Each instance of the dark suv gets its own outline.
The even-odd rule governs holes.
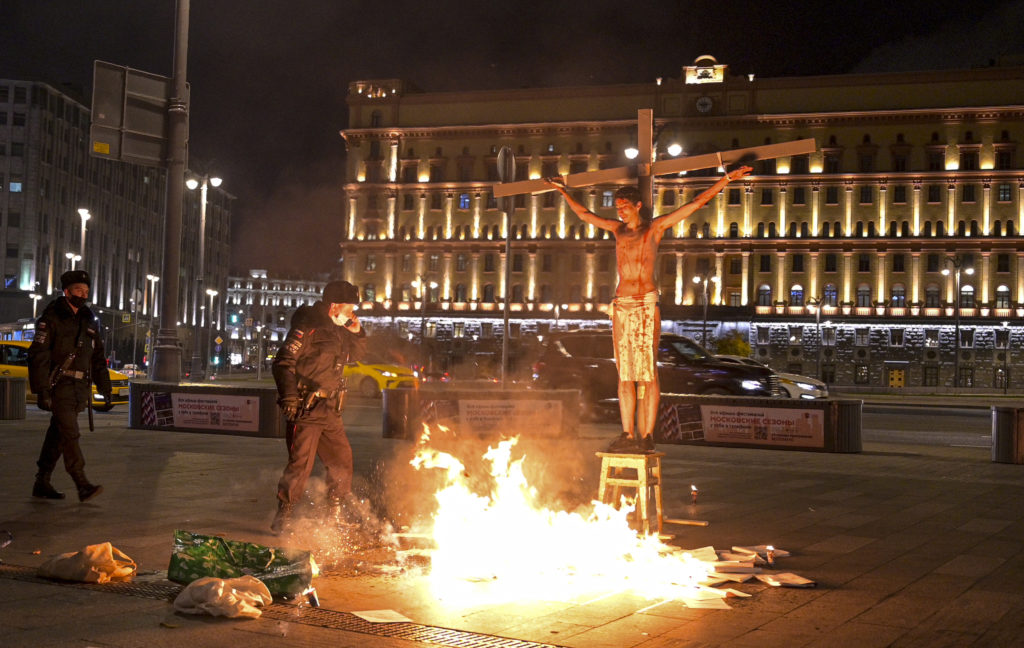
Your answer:
[[[541,388],[581,389],[582,406],[585,413],[592,417],[616,407],[618,379],[613,350],[611,330],[580,330],[548,334],[545,338],[543,351],[533,368],[534,385]],[[712,354],[689,338],[673,334],[662,334],[659,343],[657,363],[661,393],[704,394],[725,394],[768,397],[781,394],[776,378],[769,368],[729,364],[717,360]]]

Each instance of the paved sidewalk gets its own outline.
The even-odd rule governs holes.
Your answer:
[[[642,611],[656,601],[616,593],[597,601],[535,602],[454,610],[435,602],[415,575],[392,576],[376,573],[364,552],[316,581],[322,607],[331,610],[395,609],[419,624],[564,646],[830,646],[1017,646],[1024,629],[1024,467],[991,463],[989,449],[868,443],[863,453],[852,455],[663,445],[667,516],[709,519],[710,527],[670,527],[680,547],[773,544],[794,553],[781,566],[818,582],[816,589],[781,589],[750,582],[736,587],[754,596],[729,600],[732,610],[698,610],[674,602]],[[67,476],[59,468],[54,484],[70,494],[62,503],[34,500],[28,496],[47,417],[31,407],[27,421],[0,421],[0,528],[13,532],[15,541],[0,553],[3,563],[34,567],[50,555],[108,540],[137,560],[143,573],[166,570],[175,527],[277,545],[267,528],[273,513],[275,485],[284,461],[283,440],[130,430],[124,409],[96,416],[98,430],[83,436],[88,475],[106,489],[94,503],[78,504]],[[4,578],[0,572],[0,623],[3,646],[220,646],[239,641],[254,646],[420,646],[423,642],[313,626],[279,613],[250,622],[176,615],[168,602],[59,585]],[[379,404],[363,402],[346,413],[357,466],[357,489],[385,505],[401,525],[429,498],[403,471],[410,443],[381,438]],[[528,456],[547,459],[537,472],[542,491],[570,503],[596,495],[597,461],[592,455],[617,433],[614,425],[586,425],[577,441],[524,441]],[[689,484],[701,488],[698,506],[689,505]],[[388,483],[387,498],[376,497]],[[314,544],[324,539],[310,531]]]

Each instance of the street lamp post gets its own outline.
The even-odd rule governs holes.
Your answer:
[[[84,258],[85,254],[86,234],[86,223],[91,217],[89,210],[85,208],[79,208],[78,213],[81,218],[81,232],[80,253],[80,257]]]
[[[154,376],[153,369],[154,365],[153,360],[154,343],[153,334],[153,326],[156,301],[155,290],[156,284],[160,279],[159,275],[147,274],[146,278],[149,283],[149,289],[146,293],[146,298],[144,302],[144,312],[148,311],[149,316],[148,349],[147,356],[148,360],[147,365],[147,372],[151,380]],[[150,294],[152,294],[152,300],[148,299]]]
[[[33,311],[32,318],[35,319],[37,314],[37,308],[38,302],[43,296],[35,293],[31,293],[29,296],[33,301]]]
[[[207,289],[206,293],[209,297],[209,307],[208,311],[209,325],[209,331],[208,335],[209,341],[209,349],[207,365],[206,379],[209,380],[213,372],[211,371],[213,352],[213,335],[215,320],[213,307],[214,299],[218,294],[218,291],[213,289]]]
[[[695,284],[702,285],[703,309],[703,319],[701,345],[707,348],[707,326],[708,314],[709,292],[709,287],[712,283],[717,284],[719,281],[718,276],[708,272],[693,276],[693,281]]]
[[[960,334],[961,312],[961,271],[968,275],[973,275],[974,271],[973,267],[963,267],[965,261],[958,255],[953,256],[947,256],[944,265],[952,265],[955,282],[955,296],[954,300],[955,316],[955,340],[954,377],[954,388],[959,390],[960,384],[960,375],[959,368],[961,341]],[[945,276],[949,276],[951,273],[948,267],[944,267],[941,272]]]
[[[425,371],[426,360],[427,356],[425,348],[425,335],[426,309],[428,294],[428,289],[434,289],[438,287],[437,282],[433,281],[427,282],[424,276],[420,275],[417,279],[413,281],[413,286],[418,288],[420,293],[421,307],[421,315],[419,339]]]
[[[189,178],[185,183],[188,190],[200,189],[200,218],[196,283],[193,302],[194,332],[191,375],[196,375],[201,372],[203,366],[200,349],[204,345],[200,344],[202,325],[199,315],[200,295],[203,287],[205,268],[206,210],[207,206],[208,186],[219,187],[222,182],[221,178],[204,174],[201,179]]]
[[[1003,372],[1004,394],[1005,396],[1008,392],[1008,388],[1010,379],[1008,371],[1008,362],[1010,351],[1010,337],[1009,321],[1003,321],[1002,326],[1006,334],[1006,344],[1003,356]]]
[[[820,324],[820,317],[823,304],[824,304],[823,297],[818,297],[808,299],[808,305],[815,311],[816,325],[817,353],[816,366],[817,370],[816,377],[821,381],[821,368],[822,342]]]
[[[71,270],[75,270],[77,262],[82,259],[82,256],[71,252],[66,252],[65,257],[71,261]]]

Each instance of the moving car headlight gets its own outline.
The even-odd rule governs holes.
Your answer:
[[[742,380],[740,384],[743,389],[749,391],[754,391],[763,389],[764,385],[761,381],[757,380],[750,379]]]
[[[378,370],[380,374],[384,377],[397,377],[398,374],[390,371],[384,370]]]
[[[820,389],[816,386],[808,383],[802,382],[794,382],[795,385],[801,389],[807,391],[814,391]]]

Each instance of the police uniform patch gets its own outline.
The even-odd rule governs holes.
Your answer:
[[[299,330],[295,330],[294,333],[295,337],[300,338],[302,338],[304,334],[303,331]]]

